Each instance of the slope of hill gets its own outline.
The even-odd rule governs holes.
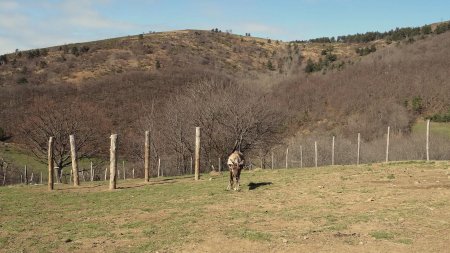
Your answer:
[[[141,129],[151,127],[156,135],[153,140],[160,149],[158,155],[179,153],[183,157],[174,159],[184,166],[192,151],[188,134],[194,124],[202,124],[218,136],[217,119],[223,116],[223,103],[238,99],[234,104],[259,106],[248,111],[258,112],[276,109],[277,120],[281,122],[269,143],[258,143],[267,149],[292,133],[322,131],[350,136],[360,131],[369,140],[382,136],[387,125],[395,132],[409,132],[417,118],[448,111],[449,103],[446,96],[449,92],[448,77],[450,33],[436,31],[418,35],[391,42],[381,39],[355,43],[285,42],[217,32],[193,30],[148,34],[20,52],[3,56],[0,60],[0,128],[6,130],[7,136],[0,136],[4,140],[12,135],[12,141],[23,142],[23,128],[34,126],[30,118],[69,108],[79,112],[79,120],[103,136],[114,131],[131,138],[125,138],[126,152],[130,152],[132,145],[136,148]],[[222,144],[210,142],[208,148],[216,149],[214,156],[224,152]],[[252,114],[242,114],[251,121]],[[229,98],[230,92],[241,92]],[[176,133],[182,136],[176,140]],[[232,137],[224,136],[223,141]],[[206,123],[204,116],[210,117]]]
[[[179,31],[145,34],[84,43],[65,45],[49,48],[26,51],[7,55],[9,63],[0,67],[0,83],[4,85],[25,84],[58,84],[63,82],[79,84],[87,80],[132,71],[153,71],[161,69],[185,68],[191,66],[224,70],[228,72],[243,71],[268,71],[268,61],[273,61],[274,68],[279,60],[285,56],[286,47],[284,43],[277,41],[268,44],[268,40],[216,32],[193,30]]]
[[[298,116],[306,127],[311,123],[311,129],[317,128],[318,124],[325,130],[353,134],[359,132],[371,138],[384,134],[384,128],[389,125],[398,131],[409,132],[412,125],[418,117],[430,116],[436,113],[446,113],[450,108],[448,97],[450,93],[450,85],[448,81],[448,67],[450,63],[450,33],[445,33],[414,42],[405,42],[379,50],[359,60],[350,66],[341,70],[330,70],[326,74],[320,73],[310,75],[296,76],[282,82],[276,90],[284,106],[300,113]]]

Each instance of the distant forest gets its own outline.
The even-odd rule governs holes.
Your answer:
[[[399,41],[421,35],[427,35],[433,33],[440,34],[450,30],[450,21],[444,22],[437,25],[434,32],[431,25],[426,25],[419,27],[412,27],[398,28],[385,32],[373,32],[359,33],[352,35],[348,35],[333,37],[323,37],[307,40],[297,40],[293,42],[302,43],[308,42],[317,43],[332,43],[336,42],[349,43],[365,43],[378,40],[383,39],[389,42],[392,41]]]

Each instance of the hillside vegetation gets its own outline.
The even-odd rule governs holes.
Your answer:
[[[106,158],[109,133],[118,133],[121,138],[120,155],[126,160],[139,162],[142,157],[142,134],[145,129],[151,130],[153,165],[163,156],[173,170],[171,174],[182,174],[187,171],[193,151],[193,130],[196,125],[202,127],[202,153],[205,171],[209,171],[220,157],[223,162],[230,150],[239,146],[251,156],[265,160],[273,147],[289,143],[296,146],[294,136],[311,135],[327,137],[335,135],[344,140],[360,133],[365,141],[380,141],[389,125],[393,134],[407,137],[418,119],[428,117],[445,122],[450,106],[447,96],[450,92],[447,67],[450,63],[450,35],[447,22],[427,27],[398,29],[385,33],[370,33],[341,37],[336,40],[322,38],[305,42],[284,42],[212,31],[191,30],[146,34],[18,52],[2,56],[0,60],[0,140],[25,144],[28,150],[44,157],[48,135],[55,135],[61,156],[57,163],[64,167],[68,164],[67,135],[74,132],[86,144],[78,150],[86,157]]]

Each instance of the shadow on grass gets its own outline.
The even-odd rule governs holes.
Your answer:
[[[267,185],[271,185],[273,183],[271,182],[265,182],[255,183],[251,182],[248,184],[249,190],[253,190],[259,187]]]

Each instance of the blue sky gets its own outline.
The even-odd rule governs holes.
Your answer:
[[[185,29],[209,29],[217,27],[222,30],[230,30],[238,34],[250,33],[254,36],[285,40],[300,40],[326,36],[333,36],[360,33],[368,31],[385,31],[396,27],[417,26],[441,21],[450,20],[450,0],[430,0],[426,1],[412,0],[296,0],[279,1],[259,0],[225,0],[221,1],[205,0],[130,0],[126,1],[118,0],[0,0],[0,54],[12,52],[17,48],[22,50],[130,35],[151,31],[163,31]]]

